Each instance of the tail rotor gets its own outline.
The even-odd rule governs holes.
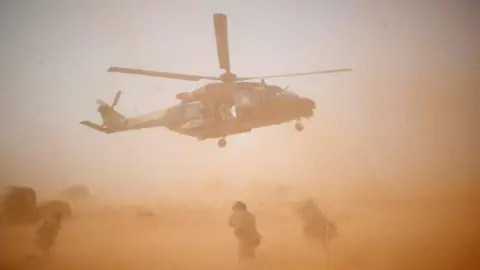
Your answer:
[[[121,91],[117,91],[117,92],[113,101],[112,105],[111,106],[110,105],[111,109],[115,109],[113,108],[117,105],[122,93]]]

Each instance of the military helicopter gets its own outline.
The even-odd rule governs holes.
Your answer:
[[[173,131],[196,137],[201,140],[209,138],[219,138],[218,145],[223,148],[226,144],[226,136],[250,131],[255,128],[264,127],[288,122],[296,120],[295,128],[299,131],[304,130],[300,120],[314,116],[315,103],[313,100],[299,96],[288,90],[288,85],[285,89],[276,85],[268,85],[264,79],[272,78],[289,77],[350,71],[353,69],[340,69],[257,77],[239,77],[231,72],[228,41],[227,18],[225,14],[215,13],[213,17],[219,66],[225,72],[219,76],[204,76],[154,71],[113,66],[109,68],[108,72],[124,73],[138,75],[150,76],[191,81],[208,80],[217,81],[201,87],[191,92],[183,92],[175,96],[181,103],[172,107],[167,111],[175,111],[177,107],[185,110],[197,107],[197,112],[201,114],[203,118],[213,120],[207,125],[188,120],[187,114],[178,114],[177,124],[173,127],[167,127]],[[141,122],[141,124],[123,126],[124,130],[164,125],[163,117],[147,122]],[[195,122],[200,126],[194,132],[179,124],[184,122],[191,125]],[[103,110],[110,108],[103,103]],[[249,82],[253,80],[260,80],[260,82]],[[235,115],[231,112],[234,106]],[[180,120],[183,116],[184,120]]]

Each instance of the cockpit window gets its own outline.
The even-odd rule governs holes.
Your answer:
[[[282,93],[286,91],[285,90],[277,86],[271,86],[270,88],[269,86],[269,91],[273,94],[277,95]]]

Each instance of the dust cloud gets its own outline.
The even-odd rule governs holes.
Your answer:
[[[447,92],[408,91],[401,97],[378,92],[365,93],[364,118],[359,129],[353,129],[344,123],[326,107],[315,122],[301,135],[290,133],[262,139],[269,151],[237,153],[244,164],[241,170],[225,161],[216,170],[196,171],[196,184],[179,186],[157,195],[107,196],[94,191],[91,198],[71,201],[73,216],[64,222],[51,257],[44,260],[26,260],[25,256],[37,252],[33,246],[34,226],[1,227],[1,269],[103,269],[237,269],[235,238],[226,226],[233,200],[242,199],[257,217],[258,227],[264,239],[258,250],[254,269],[324,269],[325,256],[322,251],[308,244],[301,234],[301,223],[295,216],[292,208],[295,202],[308,197],[316,200],[327,216],[337,224],[340,236],[329,245],[334,269],[480,269],[480,228],[479,224],[480,186],[478,179],[477,146],[478,130],[475,124],[475,112],[473,84],[468,84],[463,95],[447,96]],[[235,186],[227,179],[234,176],[245,179],[242,186]],[[402,123],[396,117],[402,112],[407,115],[408,125],[396,127]],[[395,109],[374,104],[389,104],[400,106]],[[423,89],[417,85],[413,90]],[[253,133],[245,136],[258,136]]]
[[[52,255],[48,260],[34,261],[25,260],[25,256],[36,252],[33,243],[34,227],[28,226],[1,229],[2,264],[21,269],[72,269],[233,269],[237,267],[235,239],[227,227],[226,221],[230,211],[230,201],[215,199],[218,192],[202,190],[197,196],[160,198],[146,200],[121,198],[107,200],[99,197],[72,204],[76,211],[73,217],[64,223]],[[476,269],[474,264],[479,264],[478,227],[478,215],[475,216],[473,203],[480,203],[460,192],[452,195],[451,188],[422,190],[417,188],[416,196],[404,198],[381,186],[363,187],[351,191],[347,199],[340,199],[330,195],[317,197],[329,217],[337,223],[341,236],[330,244],[330,249],[335,269]],[[321,250],[309,245],[301,235],[301,226],[292,211],[291,202],[303,197],[292,194],[311,193],[314,187],[285,189],[272,187],[273,191],[250,191],[244,197],[252,211],[257,215],[259,228],[265,240],[259,248],[256,269],[322,269],[325,257]],[[440,199],[425,195],[442,195]]]

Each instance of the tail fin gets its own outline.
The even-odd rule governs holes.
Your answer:
[[[112,133],[114,132],[107,128],[91,122],[89,121],[83,121],[79,123],[90,128],[94,129],[103,133],[108,134]]]
[[[109,128],[114,130],[123,128],[123,123],[126,118],[124,115],[118,112],[114,109],[117,104],[119,100],[121,95],[121,91],[118,91],[116,94],[114,99],[111,105],[109,105],[105,102],[100,100],[97,100],[98,108],[98,110],[101,115],[103,122],[103,126],[105,126]]]
[[[83,121],[79,123],[83,125],[101,132],[108,134],[120,131],[126,130],[128,122],[125,116],[121,114],[114,110],[114,109],[117,104],[119,100],[121,95],[121,91],[118,91],[111,105],[110,105],[103,101],[97,100],[98,109],[97,109],[101,116],[103,121],[103,125],[99,125],[88,121]]]
[[[104,102],[99,100],[99,101],[96,102],[99,104],[98,111],[100,113],[103,120],[105,124],[109,123],[110,122],[114,122],[123,120],[125,117],[124,115],[116,111],[110,106],[104,104]]]

